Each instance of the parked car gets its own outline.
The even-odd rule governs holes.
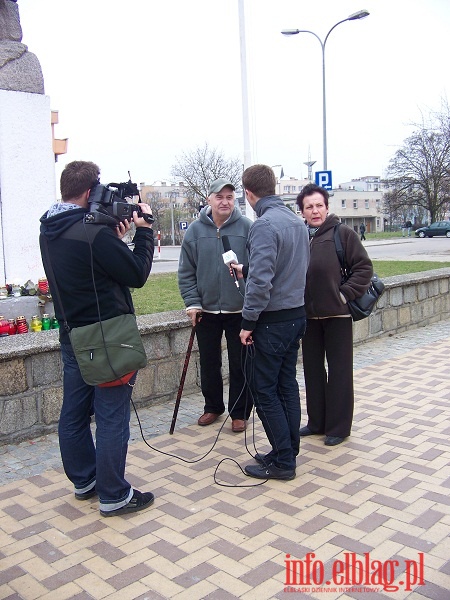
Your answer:
[[[450,221],[441,221],[430,224],[430,226],[418,228],[415,232],[415,235],[421,238],[428,237],[441,236],[445,236],[450,238]]]

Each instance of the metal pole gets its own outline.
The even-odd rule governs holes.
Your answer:
[[[250,134],[249,98],[248,95],[247,64],[246,42],[245,13],[244,0],[238,0],[239,18],[240,46],[241,81],[242,103],[243,126],[244,148],[244,157],[243,170],[252,165]],[[255,218],[255,213],[245,197],[245,215],[253,221]]]
[[[326,87],[325,64],[325,51],[326,43],[331,32],[339,25],[349,20],[348,18],[340,21],[334,25],[328,32],[323,42],[319,38],[322,48],[322,83],[323,105],[323,170],[327,172],[327,128],[326,105]]]
[[[322,92],[323,98],[322,97],[323,112],[323,170],[327,172],[327,129],[326,106],[326,89],[325,66],[325,44],[321,42],[322,48]]]
[[[358,20],[366,17],[370,14],[365,10],[361,10],[336,23],[328,32],[323,42],[317,34],[310,30],[288,29],[282,30],[281,34],[289,36],[296,35],[300,33],[309,33],[315,36],[321,45],[322,53],[322,96],[323,118],[323,170],[327,171],[327,129],[326,106],[326,88],[325,65],[325,49],[326,43],[331,32],[339,25],[347,21]]]
[[[172,192],[171,197],[171,201],[170,205],[171,211],[171,220],[172,238],[172,245],[175,246],[175,239],[174,220],[174,212],[173,197]]]

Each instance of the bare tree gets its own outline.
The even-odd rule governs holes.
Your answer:
[[[188,191],[187,196],[192,204],[192,206],[203,204],[207,201],[209,186],[214,180],[220,178],[228,178],[238,190],[241,185],[242,167],[242,163],[238,158],[230,159],[225,157],[222,152],[216,149],[210,149],[206,142],[203,146],[191,151],[185,152],[179,157],[176,157],[176,163],[172,166],[171,174],[179,180],[184,182],[184,186]]]
[[[161,197],[160,199],[161,194],[158,192],[148,192],[146,198],[142,200],[150,205],[154,219],[154,223],[153,228],[155,232],[161,229],[161,223],[162,217],[161,212],[165,205],[161,203]]]
[[[450,197],[450,110],[446,104],[440,113],[431,113],[427,121],[423,120],[422,125],[417,125],[417,130],[408,138],[404,142],[403,147],[398,150],[390,161],[387,171],[388,176],[386,182],[389,187],[390,191],[387,199],[395,213],[410,212],[416,208],[415,214],[425,211],[431,216],[431,222],[441,219],[448,208]]]

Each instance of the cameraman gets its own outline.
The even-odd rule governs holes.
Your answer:
[[[60,339],[63,364],[63,401],[59,423],[59,443],[65,473],[74,486],[76,500],[86,500],[98,494],[101,514],[105,516],[119,515],[141,510],[153,504],[153,493],[134,490],[125,479],[125,465],[129,435],[130,401],[136,373],[132,376],[127,384],[111,387],[89,386],[83,380],[71,346],[68,333],[64,328],[64,315],[70,328],[87,325],[102,320],[134,312],[129,287],[143,287],[151,270],[154,248],[153,232],[150,224],[133,211],[133,221],[136,226],[133,252],[120,240],[130,228],[129,221],[119,223],[115,229],[105,225],[84,223],[84,217],[89,211],[90,190],[99,183],[99,167],[92,162],[74,161],[67,165],[61,175],[60,185],[62,202],[53,204],[41,219],[40,245],[44,268],[52,291],[56,284],[52,279],[49,259],[58,288],[64,312],[53,294],[55,313],[60,325]],[[96,428],[96,445],[91,434],[90,419],[92,407],[95,414]],[[143,213],[151,213],[148,204],[139,204]]]

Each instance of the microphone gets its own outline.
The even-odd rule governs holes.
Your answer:
[[[222,241],[224,252],[222,255],[225,264],[230,268],[231,263],[235,263],[238,264],[237,256],[234,251],[231,250],[230,242],[229,241],[228,236],[224,235],[226,236],[222,236]],[[231,268],[234,280],[237,288],[239,288],[239,284],[237,276],[235,270]]]

